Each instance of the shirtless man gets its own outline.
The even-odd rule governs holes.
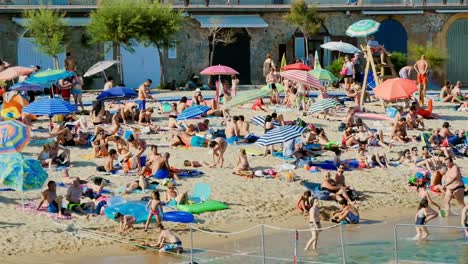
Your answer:
[[[223,167],[224,163],[224,154],[227,148],[227,143],[225,139],[221,137],[218,137],[209,143],[209,147],[212,149],[213,153],[213,162],[215,166],[219,164],[221,168]]]
[[[407,123],[408,127],[412,129],[423,130],[425,129],[423,119],[422,117],[418,115],[418,110],[416,106],[412,106],[411,105],[410,110],[407,115]],[[418,127],[421,126],[421,128]]]
[[[105,159],[104,164],[104,168],[106,172],[110,172],[112,173],[116,172],[116,168],[114,166],[114,160],[116,160],[118,156],[117,152],[115,149],[111,149],[109,150],[109,154]]]
[[[237,123],[239,121],[239,117],[237,116],[233,116],[231,121],[227,122],[226,125],[225,129],[225,133],[227,140],[231,142],[231,144],[236,142],[240,140],[239,134],[240,130]]]
[[[80,182],[80,178],[76,177],[73,181],[73,185],[68,188],[66,198],[69,202],[68,207],[67,205],[68,210],[75,211],[77,211],[85,215],[88,215],[85,210],[88,209],[92,212],[94,212],[95,203],[91,202],[90,202],[82,204],[80,200],[83,193],[83,189],[81,186]]]
[[[245,137],[250,134],[249,127],[249,123],[245,121],[245,119],[243,115],[240,115],[239,117],[239,121],[237,123],[239,130],[239,136],[244,137]]]
[[[65,210],[62,206],[62,198],[64,198],[60,195],[57,195],[56,189],[56,185],[55,181],[50,181],[46,184],[48,188],[41,193],[42,195],[41,200],[38,205],[36,209],[37,210],[39,210],[42,206],[45,201],[47,201],[48,205],[48,207],[47,211],[51,213],[58,213],[58,216],[61,217],[65,214]]]
[[[146,150],[147,146],[145,141],[142,139],[135,139],[133,135],[130,135],[128,139],[128,142],[131,144],[129,145],[135,148],[137,152],[135,155],[135,156],[137,159],[138,166],[138,170],[141,170],[141,157]]]
[[[152,168],[154,164],[161,156],[162,155],[158,153],[158,147],[155,145],[150,145],[151,154],[147,157],[145,166],[142,170],[141,174],[147,176],[151,176],[153,175],[155,171],[153,172]]]
[[[173,232],[169,230],[164,228],[163,224],[158,224],[156,230],[156,231],[160,233],[157,244],[155,246],[161,249],[158,251],[161,253],[167,252],[171,252],[175,253],[180,254],[183,252],[182,242],[181,241]]]
[[[180,180],[178,176],[170,170],[169,160],[170,156],[170,153],[166,152],[159,157],[152,163],[152,167],[153,177],[158,179],[171,178],[175,179],[176,180]]]
[[[447,157],[445,160],[445,166],[447,167],[447,171],[444,177],[444,184],[442,185],[445,191],[445,196],[444,201],[445,199],[446,212],[448,216],[450,213],[450,203],[453,197],[455,198],[461,210],[465,206],[464,201],[464,184],[461,178],[461,172],[459,166],[455,165],[451,157]]]
[[[414,66],[414,68],[417,73],[417,82],[418,86],[422,85],[422,89],[420,89],[420,100],[419,100],[421,105],[424,104],[424,98],[426,94],[426,91],[428,83],[428,78],[427,71],[429,66],[428,63],[425,59],[425,55],[421,55],[421,59],[416,62]]]
[[[410,139],[408,138],[406,128],[407,130],[407,123],[406,118],[402,117],[394,124],[392,133],[392,137],[393,139],[402,143],[406,143],[409,142]]]
[[[321,227],[320,218],[320,213],[319,200],[316,198],[314,198],[312,207],[309,211],[309,228],[310,226],[312,236],[310,240],[308,241],[304,250],[306,251],[310,248],[311,244],[314,251],[317,247],[318,240]]]
[[[64,61],[64,66],[67,71],[70,71],[75,72],[76,70],[76,60],[71,56],[71,52],[67,52],[66,55],[66,59]]]
[[[148,90],[151,84],[152,84],[152,80],[151,79],[147,79],[144,83],[139,86],[138,91],[138,95],[137,100],[138,108],[141,112],[141,110],[146,110],[146,102],[147,98],[154,99],[152,96],[153,95],[148,94]]]

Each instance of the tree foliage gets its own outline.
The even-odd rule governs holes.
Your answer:
[[[64,52],[65,40],[67,26],[63,19],[65,13],[40,7],[41,8],[34,10],[25,10],[23,13],[23,17],[27,21],[25,26],[27,31],[34,39],[33,41],[41,52],[54,58],[54,67],[58,69],[58,54]]]
[[[408,65],[407,54],[400,52],[392,52],[391,54],[392,56],[390,57],[391,61],[394,66],[396,72],[399,72],[401,69],[402,68]]]
[[[409,46],[410,60],[415,61],[420,59],[421,55],[425,55],[425,57],[428,63],[430,68],[434,70],[441,70],[444,64],[448,58],[447,51],[439,48],[436,48],[429,44],[425,45],[420,45],[416,43],[410,43]]]
[[[308,37],[319,32],[320,29],[324,21],[324,18],[318,14],[315,6],[309,8],[305,0],[294,0],[291,5],[290,12],[284,18],[288,23],[298,28],[303,34],[305,39],[306,49],[306,55],[308,58]]]

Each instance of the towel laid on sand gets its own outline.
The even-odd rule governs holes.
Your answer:
[[[65,215],[61,217],[60,216],[59,218],[57,213],[51,213],[47,211],[47,206],[43,205],[39,210],[36,210],[37,206],[36,202],[32,201],[24,203],[24,211],[24,212],[33,214],[37,214],[46,216],[53,219],[69,220],[72,219],[72,215]],[[21,211],[23,211],[23,206],[21,205],[20,205],[16,207],[16,210]]]

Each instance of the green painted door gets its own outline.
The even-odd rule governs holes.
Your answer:
[[[447,78],[453,83],[459,80],[466,84],[468,81],[468,74],[466,74],[468,69],[468,50],[467,46],[468,28],[468,19],[459,19],[452,23],[448,31],[447,36],[448,61],[447,70]]]

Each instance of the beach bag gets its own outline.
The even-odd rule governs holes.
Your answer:
[[[345,67],[341,70],[340,75],[343,76],[347,76],[347,68]]]

